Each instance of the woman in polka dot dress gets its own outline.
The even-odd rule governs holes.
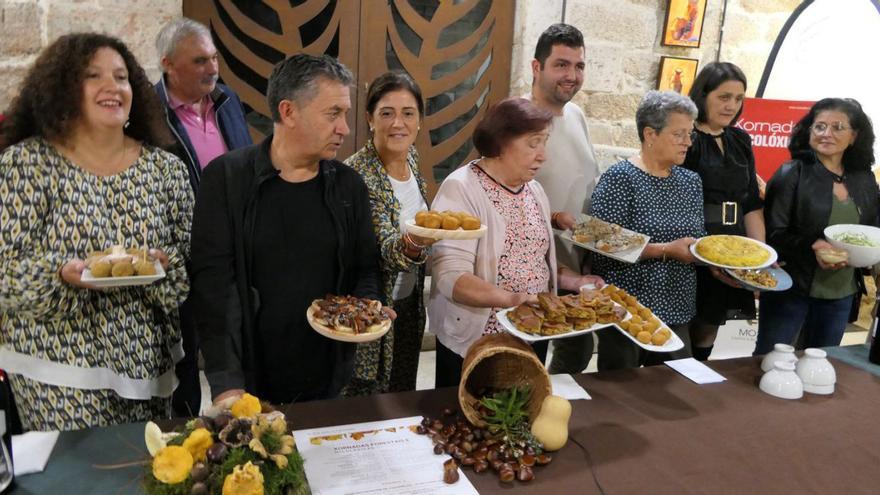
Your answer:
[[[675,332],[686,344],[682,350],[671,353],[648,353],[635,345],[614,329],[600,330],[598,368],[602,370],[620,369],[661,363],[666,360],[690,356],[688,324],[696,313],[696,274],[689,246],[704,234],[702,185],[698,174],[675,165],[681,164],[691,143],[691,134],[697,109],[691,100],[675,93],[651,91],[643,99],[636,113],[637,128],[642,145],[640,154],[613,166],[602,175],[592,197],[591,212],[594,216],[649,236],[650,240],[638,263],[628,264],[600,256],[595,259],[593,272],[630,293],[651,310]]]

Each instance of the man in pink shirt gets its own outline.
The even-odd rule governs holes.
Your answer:
[[[188,166],[191,184],[196,191],[202,170],[215,158],[228,151],[252,144],[239,97],[230,88],[218,83],[218,55],[209,30],[204,25],[187,18],[179,18],[168,23],[157,36],[156,44],[163,71],[163,77],[154,87],[165,105],[166,120],[177,142],[173,150]]]
[[[251,145],[252,141],[239,98],[230,88],[218,83],[218,55],[209,30],[203,25],[188,18],[179,18],[165,25],[157,37],[156,44],[163,71],[162,77],[155,88],[164,105],[166,121],[177,142],[170,150],[183,160],[187,167],[192,189],[197,193],[202,171],[211,161],[229,151]],[[171,401],[177,416],[193,416],[199,413],[201,398],[198,364],[198,341],[189,300],[180,306],[181,331],[185,356],[175,367],[179,383]]]

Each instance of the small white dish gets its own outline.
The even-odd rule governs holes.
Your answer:
[[[796,372],[803,382],[804,391],[810,393],[824,395],[828,395],[834,392],[836,381],[836,373],[832,365],[828,360],[826,351],[819,349],[809,348],[804,351],[804,357],[798,361],[796,368]]]
[[[774,368],[764,374],[760,381],[759,388],[764,392],[775,397],[786,399],[800,399],[803,395],[804,389],[803,384],[800,378],[795,372],[795,364],[789,361],[775,361]]]
[[[852,267],[868,267],[872,266],[880,261],[880,228],[866,225],[852,224],[837,224],[824,228],[824,234],[825,238],[833,247],[847,251],[849,257],[848,261],[848,265]],[[862,235],[871,242],[874,246],[865,246],[852,244],[841,241],[836,238],[843,234],[858,234]]]
[[[793,346],[780,343],[774,344],[774,350],[767,354],[762,361],[761,366],[762,371],[766,373],[774,367],[773,363],[776,361],[789,361],[795,363],[799,360],[795,354],[795,350]]]

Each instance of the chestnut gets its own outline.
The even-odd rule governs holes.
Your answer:
[[[522,482],[527,482],[533,480],[534,478],[533,470],[530,466],[520,465],[517,474],[517,479]]]

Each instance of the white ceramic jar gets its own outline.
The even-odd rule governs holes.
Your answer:
[[[776,397],[786,399],[798,399],[802,397],[804,389],[803,384],[800,378],[795,372],[795,363],[788,361],[776,361],[773,368],[762,376],[759,386],[762,391]]]
[[[795,350],[793,346],[780,343],[774,344],[774,350],[767,354],[762,361],[761,366],[762,371],[765,373],[773,369],[775,361],[787,361],[795,363],[799,360],[795,354]]]
[[[836,378],[836,373],[833,367],[827,358],[827,353],[820,349],[810,348],[805,350],[803,358],[798,361],[796,368],[797,375],[801,378],[803,385],[804,391],[809,393],[826,395],[834,393]]]

